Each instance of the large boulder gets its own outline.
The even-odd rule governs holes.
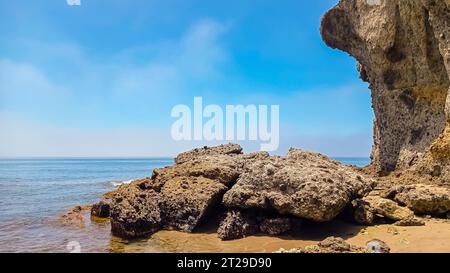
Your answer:
[[[358,173],[349,167],[318,154],[295,149],[291,149],[286,157],[268,157],[246,163],[242,173],[237,182],[225,195],[223,199],[223,205],[232,208],[274,210],[281,214],[288,214],[319,222],[329,221],[336,217],[350,201],[365,194],[372,189],[374,181]]]
[[[228,188],[221,183],[204,177],[192,177],[181,176],[168,179],[163,185],[157,184],[151,179],[135,181],[129,185],[125,185],[115,192],[111,202],[111,223],[113,235],[128,239],[132,238],[146,237],[163,228],[173,229],[190,232],[194,230],[201,221],[216,205],[220,204],[223,194]]]

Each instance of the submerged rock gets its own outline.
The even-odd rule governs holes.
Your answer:
[[[83,228],[85,225],[84,217],[83,214],[91,210],[91,206],[81,206],[79,205],[72,208],[68,211],[60,216],[61,220],[64,225],[68,225],[77,226]]]
[[[225,195],[222,203],[229,208],[252,209],[269,210],[273,209],[281,214],[289,214],[294,216],[319,222],[329,221],[335,218],[352,199],[362,196],[372,189],[375,181],[363,176],[347,166],[319,154],[293,149],[291,149],[286,157],[270,157],[245,163],[242,173],[237,182]]]

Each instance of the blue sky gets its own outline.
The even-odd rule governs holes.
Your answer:
[[[81,0],[81,6],[68,6],[65,0],[18,0],[14,1],[0,0],[0,122],[0,156],[171,156],[183,150],[205,144],[198,142],[173,142],[170,137],[170,127],[174,121],[170,115],[171,108],[178,104],[193,105],[193,96],[202,96],[205,104],[280,104],[281,144],[279,153],[285,153],[290,146],[314,150],[333,156],[368,156],[370,151],[373,118],[368,87],[358,79],[355,61],[345,53],[327,48],[321,40],[319,32],[320,19],[324,12],[335,4],[336,0],[314,1],[251,1],[129,0]],[[247,151],[256,149],[255,143],[243,143]]]

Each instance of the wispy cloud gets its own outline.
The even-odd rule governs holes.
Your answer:
[[[49,77],[42,72],[42,71],[31,64],[15,62],[9,59],[0,59],[0,96],[4,99],[13,95],[18,96],[57,96],[66,93],[67,91],[64,87],[53,83]]]
[[[228,55],[221,42],[221,37],[228,29],[229,25],[209,19],[203,19],[194,23],[177,39],[151,42],[145,45],[141,43],[104,56],[93,56],[80,45],[62,41],[52,43],[40,41],[20,40],[16,41],[24,55],[17,59],[26,59],[28,62],[21,62],[12,58],[0,59],[0,95],[3,105],[12,100],[19,102],[31,98],[37,104],[58,103],[67,107],[65,114],[69,120],[71,115],[78,115],[76,109],[82,110],[86,109],[93,114],[90,119],[93,123],[96,117],[114,114],[114,109],[131,109],[127,115],[139,115],[147,114],[148,122],[157,122],[151,111],[166,111],[169,118],[170,101],[178,98],[198,82],[206,84],[222,76],[221,65],[227,62]],[[65,93],[71,97],[71,101],[57,100],[56,93]],[[50,108],[38,110],[37,116],[53,110]],[[46,113],[46,116],[53,115],[58,113]]]
[[[41,39],[34,35],[25,35],[26,39],[17,38],[4,40],[10,50],[0,53],[0,156],[170,156],[195,146],[210,145],[215,143],[185,142],[173,142],[170,137],[170,109],[177,103],[191,103],[194,96],[204,94],[206,104],[279,104],[281,108],[281,146],[278,153],[284,154],[290,146],[307,148],[334,156],[366,155],[370,149],[371,118],[369,96],[362,85],[345,84],[324,86],[302,90],[287,90],[280,87],[283,83],[269,85],[260,79],[239,73],[239,62],[253,62],[253,52],[245,52],[245,40],[239,40],[235,48],[228,48],[232,39],[224,41],[235,29],[232,24],[212,19],[200,19],[193,22],[175,35],[154,37],[150,36],[136,40],[135,44],[117,42],[124,47],[113,45],[102,53],[97,44],[85,44],[86,40],[71,40],[70,32],[55,39]],[[277,69],[272,62],[265,63],[262,52],[258,52],[257,65],[261,65],[261,73],[269,77],[271,72]],[[247,151],[258,150],[258,143],[242,143]],[[244,55],[237,58],[236,51]]]

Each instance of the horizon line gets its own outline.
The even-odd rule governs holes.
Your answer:
[[[29,159],[170,159],[172,160],[176,158],[176,156],[0,156],[0,160]],[[329,158],[334,159],[370,159],[370,156],[328,156]]]

